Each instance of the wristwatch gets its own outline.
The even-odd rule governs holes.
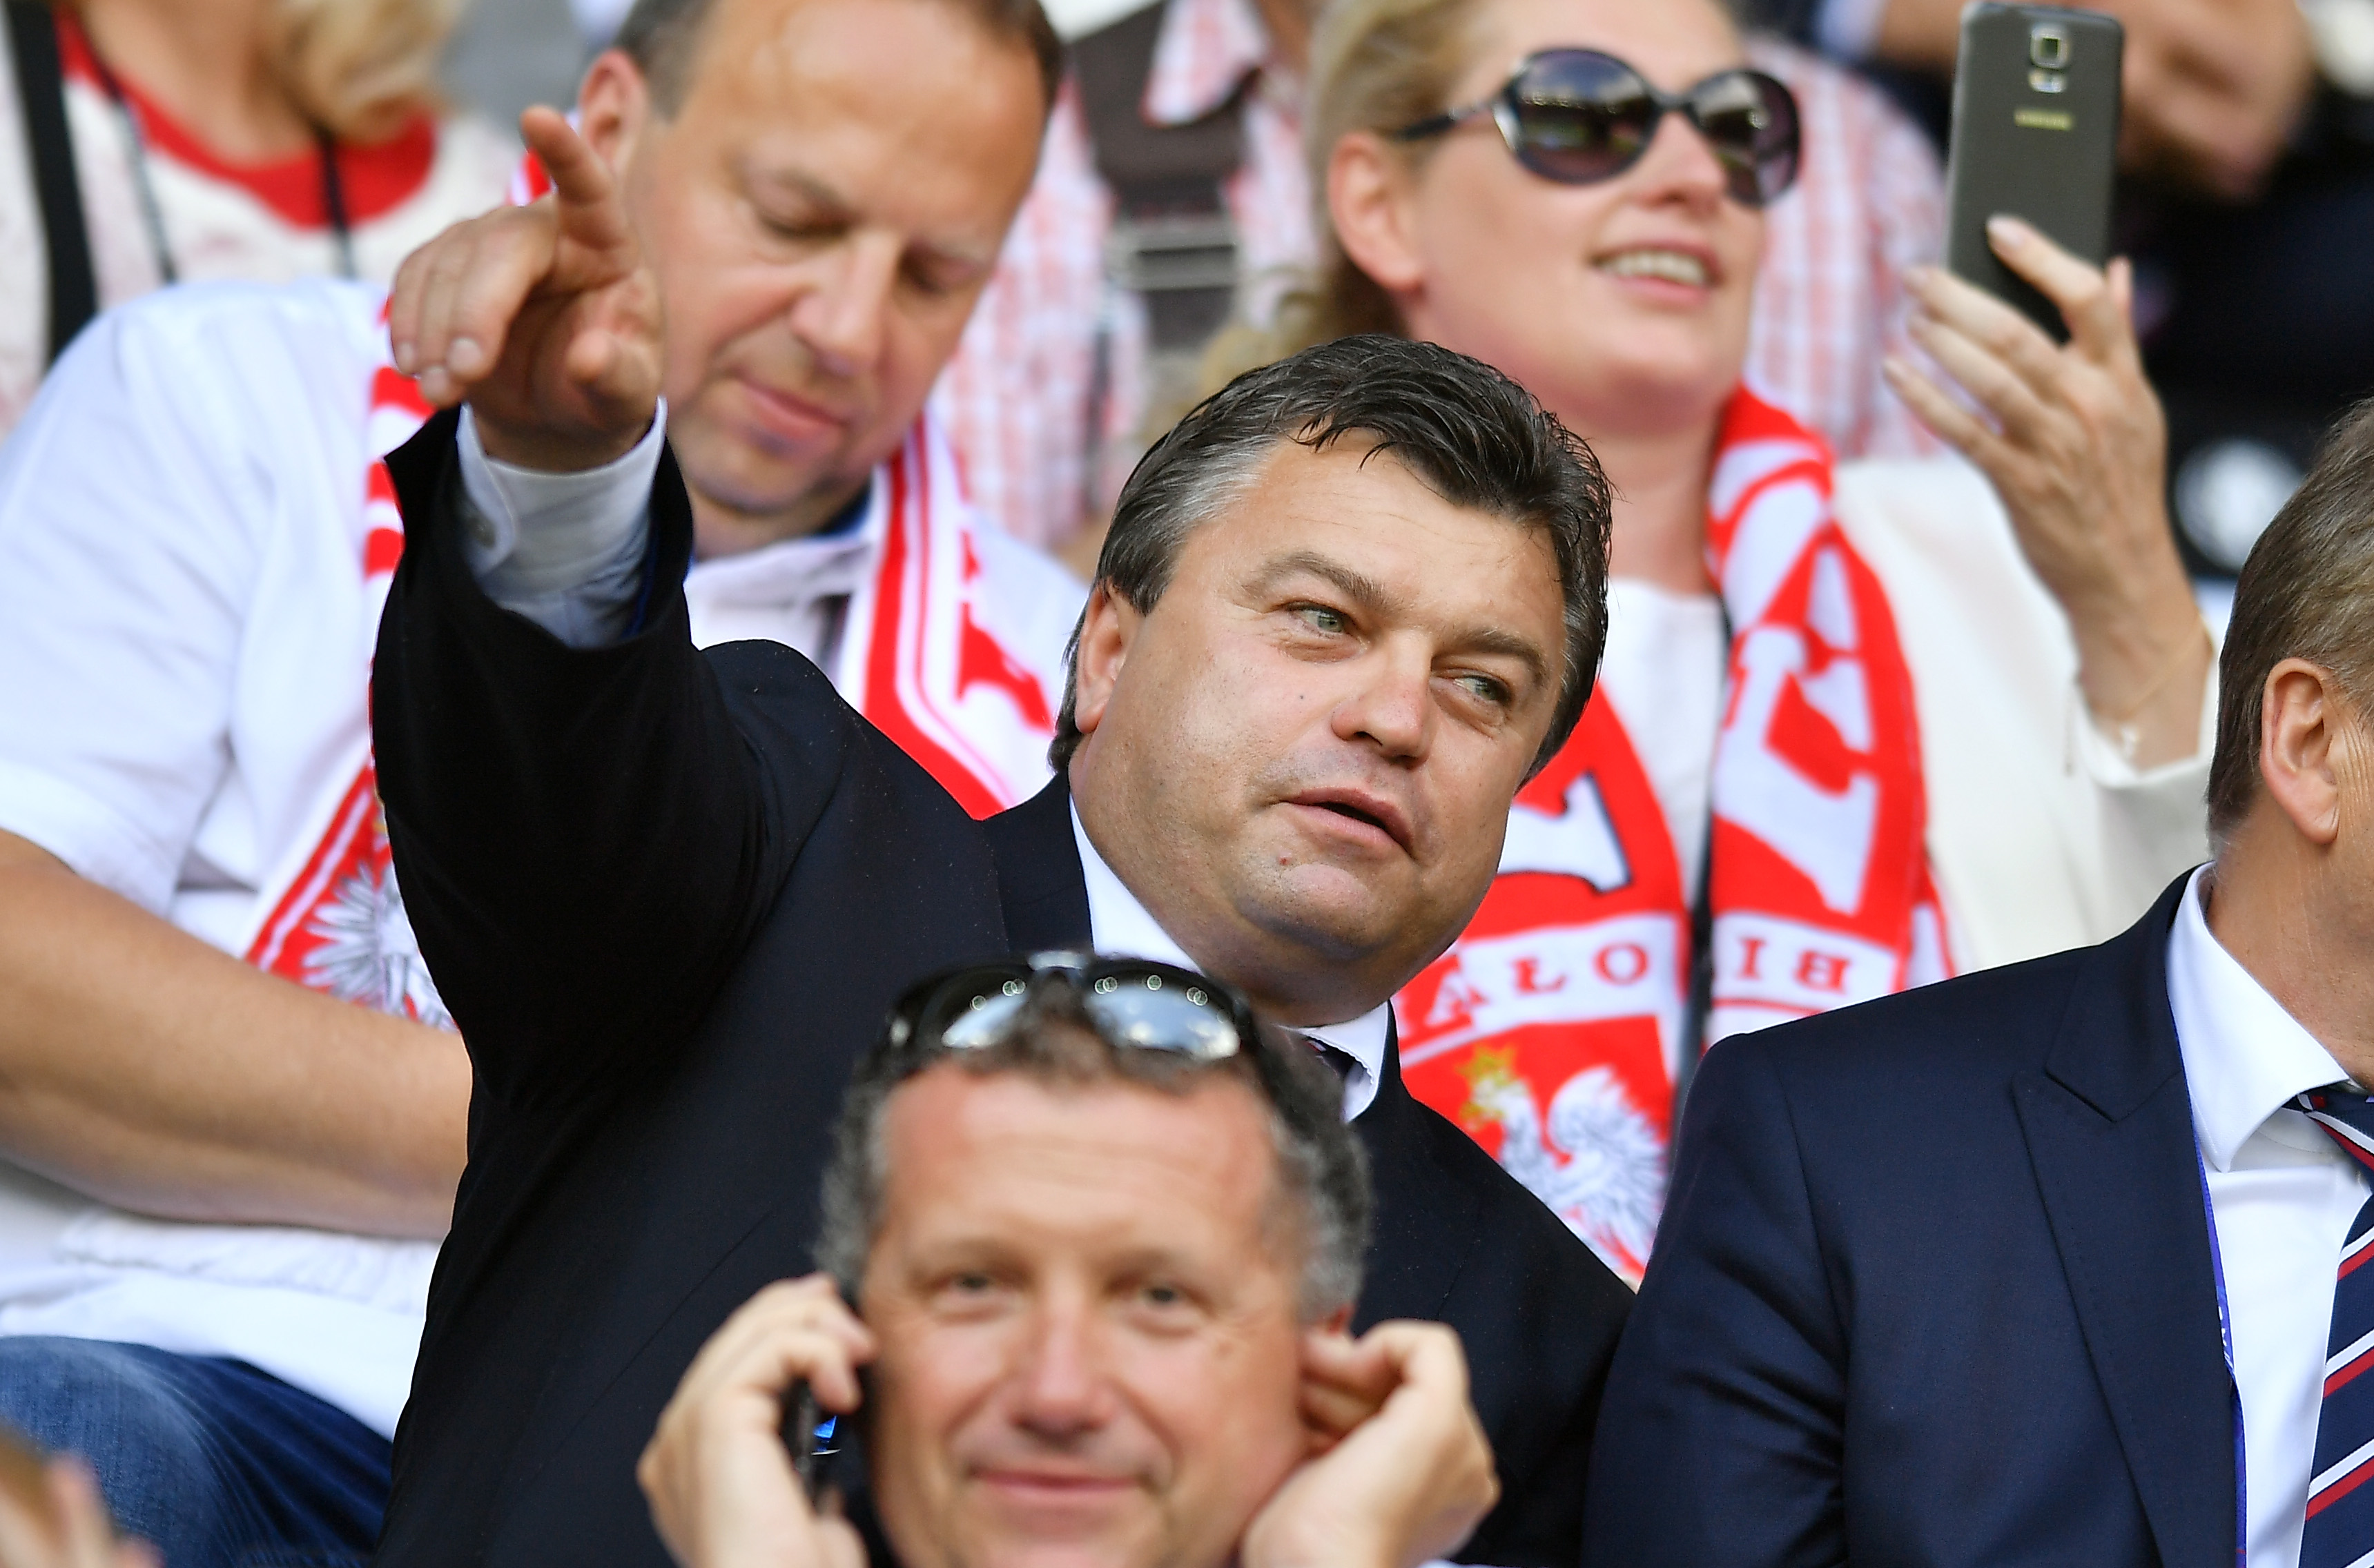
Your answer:
[[[2354,98],[2374,98],[2374,0],[2298,0],[2309,28],[2314,58],[2320,74],[2330,86]]]

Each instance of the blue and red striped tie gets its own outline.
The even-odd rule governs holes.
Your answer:
[[[2374,1267],[2360,1268],[2374,1258],[2374,1198],[2369,1198],[2353,1221],[2340,1258],[2329,1334],[2327,1360],[2300,1558],[2301,1568],[2374,1568]],[[2341,1084],[2302,1094],[2295,1103],[2370,1176],[2374,1176],[2374,1102]]]

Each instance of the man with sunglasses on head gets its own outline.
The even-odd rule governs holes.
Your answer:
[[[696,651],[676,586],[690,543],[685,491],[664,445],[647,273],[607,170],[557,120],[532,122],[569,243],[529,267],[441,241],[406,264],[390,309],[396,362],[449,409],[391,462],[411,542],[392,590],[373,679],[382,792],[421,946],[474,1056],[473,1142],[405,1420],[382,1562],[614,1560],[651,1539],[626,1502],[633,1457],[699,1343],[753,1291],[809,1266],[816,1186],[834,1094],[887,1005],[916,975],[987,954],[1060,947],[1135,953],[1226,977],[1327,1054],[1377,1177],[1379,1221],[1355,1322],[1426,1317],[1459,1330],[1507,1493],[1465,1551],[1507,1568],[1572,1562],[1598,1387],[1629,1295],[1553,1216],[1401,1083],[1389,998],[1460,932],[1495,872],[1511,797],[1581,714],[1604,636],[1607,491],[1585,449],[1511,381],[1443,349],[1371,337],[1323,347],[1238,384],[1166,437],[1127,488],[1081,624],[1047,790],[983,825],[780,643]],[[525,470],[548,498],[507,556],[474,536],[481,509]]]
[[[1191,1568],[1406,1564],[1457,1545],[1493,1501],[1492,1455],[1470,1404],[1457,1337],[1440,1325],[1396,1321],[1347,1338],[1371,1200],[1360,1147],[1340,1119],[1340,1086],[1301,1043],[1261,1031],[1233,989],[1169,965],[1057,955],[961,969],[911,989],[857,1070],[835,1131],[818,1252],[829,1272],[765,1288],[702,1347],[637,1467],[662,1536],[684,1568],[852,1568],[868,1555],[911,1568],[1043,1561]],[[828,1501],[861,1465],[874,1507],[852,1526]]]

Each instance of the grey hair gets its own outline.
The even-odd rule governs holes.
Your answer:
[[[2211,838],[2221,851],[2258,798],[2265,684],[2277,663],[2293,657],[2331,672],[2363,716],[2374,699],[2374,400],[2368,400],[2340,421],[2327,438],[2308,477],[2252,547],[2239,578],[2219,669],[2220,708],[2207,796]]]
[[[650,83],[652,98],[663,117],[672,118],[681,108],[689,90],[700,33],[715,7],[717,0],[635,0],[613,42],[635,63]],[[993,38],[1023,44],[1030,49],[1041,77],[1042,111],[1051,113],[1065,67],[1064,46],[1038,0],[946,0],[952,6],[971,16]]]
[[[1213,1064],[1179,1054],[1114,1046],[1066,989],[1035,988],[1014,1023],[993,1045],[970,1050],[913,1050],[885,1035],[858,1064],[836,1125],[832,1158],[824,1176],[816,1262],[837,1280],[845,1301],[860,1308],[866,1263],[880,1226],[890,1162],[885,1129],[887,1108],[899,1085],[929,1067],[950,1062],[976,1075],[1017,1073],[1043,1082],[1077,1086],[1120,1082],[1181,1095],[1216,1077],[1233,1077],[1252,1089],[1267,1113],[1276,1161],[1277,1215],[1302,1258],[1297,1304],[1302,1322],[1316,1322],[1357,1299],[1370,1219],[1371,1197],[1365,1152],[1343,1120],[1341,1085],[1309,1047],[1265,1029],[1251,1047]]]
[[[1096,581],[1142,614],[1150,611],[1167,588],[1188,536],[1243,497],[1273,453],[1289,443],[1322,451],[1342,439],[1364,442],[1369,456],[1389,451],[1444,500],[1544,534],[1551,546],[1563,604],[1561,678],[1552,724],[1532,765],[1537,773],[1573,731],[1592,689],[1607,632],[1606,580],[1611,510],[1610,487],[1589,449],[1519,384],[1487,365],[1438,345],[1376,333],[1335,339],[1242,375],[1193,410],[1146,453],[1122,491],[1099,561]],[[1066,689],[1049,760],[1061,772],[1084,739],[1076,720],[1077,655],[1086,615],[1071,638]]]

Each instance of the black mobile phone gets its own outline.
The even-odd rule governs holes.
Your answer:
[[[2096,12],[1980,0],[1963,12],[1954,93],[1948,173],[1947,269],[2019,308],[2059,342],[2068,334],[2056,307],[1997,259],[1986,240],[1985,224],[1999,213],[2021,217],[2072,252],[2098,267],[2107,261],[2119,132],[2123,29],[2118,20]]]
[[[805,1380],[795,1382],[783,1397],[781,1435],[804,1492],[812,1505],[820,1506],[824,1491],[831,1482],[831,1462],[840,1446],[837,1440],[840,1419],[823,1415]]]

